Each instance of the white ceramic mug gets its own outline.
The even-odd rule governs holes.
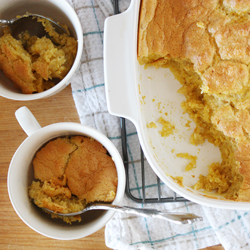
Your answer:
[[[81,57],[83,49],[83,33],[80,21],[76,13],[70,4],[65,0],[45,0],[41,1],[21,0],[1,0],[0,9],[0,19],[5,19],[9,20],[16,17],[17,15],[21,15],[27,13],[27,12],[31,13],[40,14],[51,18],[55,21],[67,25],[70,31],[72,36],[75,37],[78,42],[77,54],[74,62],[70,70],[66,76],[58,83],[52,88],[47,90],[40,93],[28,94],[24,94],[19,90],[15,88],[13,84],[4,74],[0,69],[0,95],[8,99],[24,101],[33,100],[44,98],[48,97],[57,93],[66,87],[70,82],[72,76],[79,67]],[[0,25],[0,37],[2,34],[2,29]]]
[[[42,128],[27,107],[21,107],[16,112],[16,117],[21,126],[28,136],[19,147],[16,151],[12,159],[9,167],[7,184],[8,186],[8,191],[11,202],[16,212],[19,216],[30,228],[43,235],[51,238],[63,240],[69,240],[81,238],[91,234],[102,228],[111,218],[115,213],[112,211],[103,212],[99,214],[92,213],[93,218],[91,218],[91,211],[86,213],[86,217],[89,221],[84,221],[70,225],[60,220],[53,219],[41,209],[34,205],[28,196],[28,187],[34,179],[32,163],[35,154],[40,147],[50,140],[61,136],[74,135],[81,135],[93,138],[101,143],[107,150],[111,156],[116,166],[118,177],[118,184],[116,196],[113,204],[119,204],[123,198],[125,187],[125,172],[123,162],[117,149],[109,139],[101,133],[93,128],[76,123],[66,122],[53,124]]]

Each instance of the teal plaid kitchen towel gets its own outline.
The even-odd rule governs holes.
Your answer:
[[[250,216],[248,211],[238,211],[215,209],[201,206],[191,202],[168,203],[162,204],[149,204],[145,205],[136,203],[125,197],[121,205],[131,206],[141,208],[154,208],[160,210],[166,210],[178,212],[188,212],[197,214],[203,217],[203,221],[189,225],[176,225],[163,220],[146,218],[117,213],[107,224],[105,230],[105,238],[107,247],[118,250],[147,249],[199,249],[218,244],[222,244],[224,248],[228,250],[235,249],[250,249]],[[112,0],[68,0],[76,11],[82,24],[84,40],[84,48],[79,69],[71,80],[72,93],[81,123],[96,128],[107,136],[117,147],[122,154],[121,143],[120,122],[118,117],[114,117],[108,113],[106,101],[104,76],[103,67],[103,42],[104,22],[106,18],[114,13]],[[136,130],[133,124],[129,121],[126,122],[127,136],[127,144],[129,161],[133,162],[130,174],[130,190],[133,195],[138,197],[142,197],[142,184],[140,178],[140,149]],[[157,184],[156,177],[147,162],[145,163],[146,187],[147,197],[154,197],[157,190]],[[130,0],[119,0],[120,12],[126,11],[130,3]],[[172,192],[165,184],[161,183],[162,191],[162,195],[172,195]]]

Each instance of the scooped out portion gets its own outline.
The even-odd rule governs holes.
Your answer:
[[[21,90],[25,94],[29,94],[42,92],[56,85],[57,82],[61,80],[66,76],[73,64],[77,51],[77,40],[65,33],[59,35],[55,30],[51,23],[47,20],[38,17],[38,21],[42,23],[48,35],[41,38],[35,36],[31,36],[27,31],[19,35],[20,39],[16,39],[12,36],[9,28],[7,27],[3,29],[3,36],[0,37],[0,68],[4,73],[13,83],[16,88]]]
[[[96,140],[83,136],[73,136],[71,137],[60,137],[49,142],[37,152],[33,161],[34,175],[35,179],[29,187],[29,196],[39,208],[47,208],[56,212],[65,213],[72,213],[82,210],[89,203],[98,201],[107,202],[111,202],[115,199],[118,181],[116,168],[112,159],[108,154],[107,150]],[[51,214],[52,218],[62,218],[65,222],[70,223],[81,220],[81,216],[67,217],[59,216],[55,214]]]

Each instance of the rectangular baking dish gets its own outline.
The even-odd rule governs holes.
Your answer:
[[[211,163],[221,161],[220,151],[212,144],[206,141],[203,145],[195,146],[189,143],[190,137],[195,127],[194,123],[187,114],[184,114],[180,104],[185,100],[185,96],[177,92],[181,85],[174,77],[169,69],[150,67],[146,69],[137,62],[137,37],[140,0],[132,0],[129,8],[123,13],[110,17],[105,20],[104,31],[104,72],[107,103],[109,113],[116,116],[125,118],[133,122],[136,128],[141,146],[146,157],[152,169],[165,184],[175,192],[189,200],[202,205],[219,208],[248,210],[250,207],[250,202],[236,202],[228,200],[213,193],[194,190],[192,187],[198,180],[200,174],[207,175],[208,171],[208,167]],[[163,125],[157,121],[162,118],[174,125],[174,133],[168,136],[162,136],[159,132],[163,129]],[[190,160],[176,156],[177,153],[186,153],[197,157],[196,167],[188,171],[184,171]],[[173,179],[176,177],[183,177],[182,185]],[[157,127],[149,126],[153,122]]]

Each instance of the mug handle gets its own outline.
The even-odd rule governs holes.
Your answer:
[[[29,109],[25,106],[24,106],[15,111],[15,115],[17,120],[24,131],[29,137],[31,135],[42,127],[40,125],[34,116]]]

